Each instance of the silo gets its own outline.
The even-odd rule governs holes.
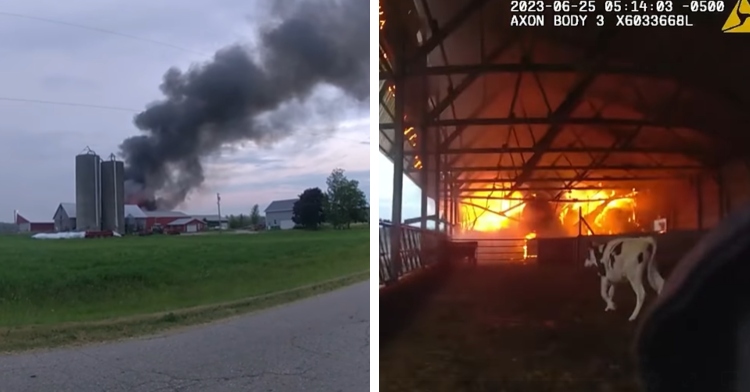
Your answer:
[[[81,231],[96,231],[101,229],[101,191],[100,172],[101,168],[100,163],[101,159],[96,153],[87,148],[87,151],[76,156],[75,180],[76,182],[76,230]]]
[[[115,156],[111,155],[109,160],[101,162],[101,184],[102,194],[101,201],[102,205],[101,209],[102,213],[102,230],[111,230],[120,233],[124,233],[125,226],[124,215],[124,162],[116,160]]]

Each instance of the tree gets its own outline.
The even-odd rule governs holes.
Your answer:
[[[364,192],[359,187],[358,181],[347,179],[344,174],[344,170],[336,168],[332,171],[326,181],[328,187],[327,192],[326,218],[336,228],[349,228],[352,222],[366,222],[369,209]]]
[[[259,206],[260,205],[256,204],[252,207],[249,220],[251,225],[255,226],[259,224],[261,219],[259,210]]]
[[[318,187],[305,189],[293,206],[293,222],[307,229],[317,229],[325,219],[324,209],[325,203],[325,195]]]

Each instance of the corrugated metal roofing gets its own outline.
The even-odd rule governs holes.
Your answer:
[[[169,223],[168,226],[179,226],[188,224],[191,222],[196,221],[200,221],[199,219],[191,217],[187,217],[189,218],[184,218],[178,219]]]
[[[177,211],[162,211],[156,210],[158,211],[143,211],[146,217],[155,218],[170,218],[168,217],[180,218],[187,217],[187,215],[181,212]]]
[[[138,205],[134,205],[126,204],[124,207],[124,215],[125,217],[129,217],[129,216],[136,219],[144,219],[148,216],[141,209]]]
[[[265,210],[266,213],[272,212],[281,212],[292,211],[294,204],[298,199],[296,198],[294,199],[278,200],[271,202]]]

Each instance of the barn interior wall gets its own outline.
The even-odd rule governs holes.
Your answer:
[[[698,216],[697,212],[698,200],[695,186],[691,181],[685,180],[675,180],[655,184],[650,187],[652,198],[644,209],[649,210],[653,212],[654,218],[659,217],[666,218],[668,223],[668,230],[695,230],[698,226]]]
[[[696,186],[700,188],[700,211],[696,211],[700,213],[701,220],[699,229],[709,229],[714,227],[718,224],[722,217],[720,197],[719,194],[719,185],[716,177],[713,173],[709,174],[707,173],[698,178]]]
[[[654,184],[650,188],[653,199],[648,201],[648,205],[644,205],[644,213],[649,212],[649,217],[657,218],[662,217],[668,219],[668,230],[696,230],[709,229],[717,225],[723,215],[720,200],[719,184],[714,174],[708,173],[700,176]]]
[[[741,161],[735,161],[723,166],[720,171],[720,176],[723,187],[723,196],[725,215],[738,210],[746,206],[750,203],[750,169],[747,162]]]

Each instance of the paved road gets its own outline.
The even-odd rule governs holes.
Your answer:
[[[162,336],[77,348],[0,357],[0,392],[48,391],[60,392],[141,391],[291,391],[369,391],[369,283],[364,282],[330,293],[266,311],[205,326],[201,326]]]

